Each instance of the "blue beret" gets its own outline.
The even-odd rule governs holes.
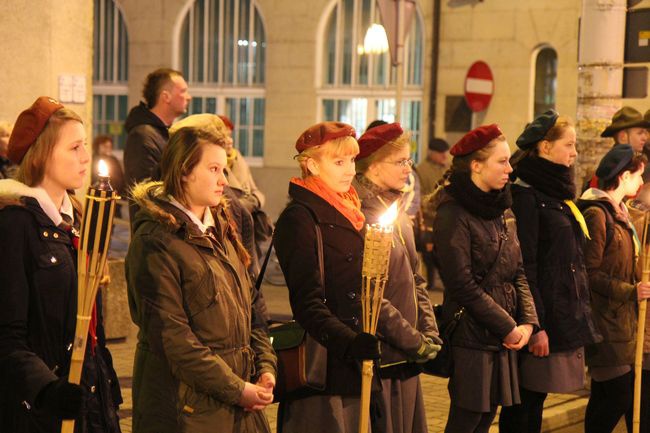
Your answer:
[[[599,179],[608,180],[618,176],[621,172],[630,162],[634,156],[634,151],[631,146],[626,144],[627,145],[617,145],[607,152],[600,162],[596,171],[596,175]]]
[[[554,126],[559,115],[556,111],[551,109],[540,115],[527,125],[525,129],[516,141],[516,144],[520,149],[525,150],[531,148],[544,138],[549,130]]]

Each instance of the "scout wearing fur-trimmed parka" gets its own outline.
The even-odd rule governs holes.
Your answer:
[[[174,135],[164,153],[161,164],[162,183],[143,183],[133,189],[133,196],[140,209],[133,224],[134,232],[126,260],[126,272],[131,315],[139,330],[134,366],[133,401],[133,432],[163,433],[227,431],[232,432],[270,432],[262,408],[271,403],[276,371],[276,360],[263,324],[252,305],[257,295],[246,270],[249,258],[239,239],[223,199],[225,152],[218,139],[208,132],[184,127]]]
[[[16,180],[0,180],[0,325],[0,431],[16,433],[60,433],[62,419],[75,419],[75,433],[103,432],[120,433],[117,408],[122,401],[116,374],[105,342],[100,304],[93,315],[95,327],[91,324],[80,386],[67,381],[77,316],[77,237],[75,229],[80,221],[80,207],[66,190],[82,188],[90,159],[85,147],[85,129],[78,115],[51,98],[41,96],[31,107],[20,114],[9,143],[9,157],[20,167]]]

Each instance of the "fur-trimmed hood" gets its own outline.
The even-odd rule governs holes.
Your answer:
[[[167,199],[163,190],[163,183],[159,181],[144,181],[133,186],[131,193],[133,199],[139,208],[143,210],[153,219],[168,227],[174,231],[179,229],[186,222],[190,221],[188,217],[179,209],[172,205]],[[227,219],[228,199],[222,197],[221,202],[218,206],[212,207],[210,209],[217,225]],[[141,216],[137,213],[135,224],[141,220]],[[134,224],[134,232],[137,228]]]
[[[35,199],[44,213],[45,213],[56,227],[63,221],[61,215],[51,199],[43,189],[30,187],[19,181],[12,179],[4,179],[0,181],[0,209],[10,206],[25,206],[24,198],[29,197]],[[71,195],[69,195],[71,201],[76,212],[79,213],[79,206]]]

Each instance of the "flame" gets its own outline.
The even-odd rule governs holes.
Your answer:
[[[379,224],[382,226],[389,226],[393,224],[396,219],[398,215],[398,211],[397,200],[387,209],[387,211],[379,217]]]
[[[109,175],[109,171],[108,166],[104,160],[100,159],[98,163],[98,173],[100,177],[108,177]]]

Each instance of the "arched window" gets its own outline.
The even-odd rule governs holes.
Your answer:
[[[105,134],[112,135],[116,149],[123,148],[126,135],[123,128],[128,109],[127,93],[128,69],[128,37],[125,23],[122,14],[113,0],[94,0],[94,20],[93,43],[94,50],[93,65],[93,136]]]
[[[254,0],[196,0],[189,9],[181,24],[179,51],[179,64],[189,84],[192,101],[188,110],[190,114],[207,112],[227,115],[235,125],[234,136],[235,146],[255,165],[261,164],[264,148],[265,88],[265,66],[266,40],[263,22]]]
[[[558,66],[557,53],[553,48],[546,46],[538,50],[535,61],[534,98],[534,118],[550,109],[554,109],[556,104],[557,80],[557,68]]]
[[[391,65],[389,53],[364,53],[363,44],[367,29],[374,23],[381,23],[379,11],[375,0],[334,0],[328,12],[319,40],[321,54],[319,61],[321,65],[318,94],[319,116],[322,120],[333,120],[342,121],[353,125],[361,134],[369,122],[375,119],[380,119],[390,122],[395,119],[396,107],[396,68]],[[423,90],[424,36],[422,16],[416,11],[405,45],[401,122],[408,129],[412,131],[414,143],[413,153],[417,154],[421,133]]]

